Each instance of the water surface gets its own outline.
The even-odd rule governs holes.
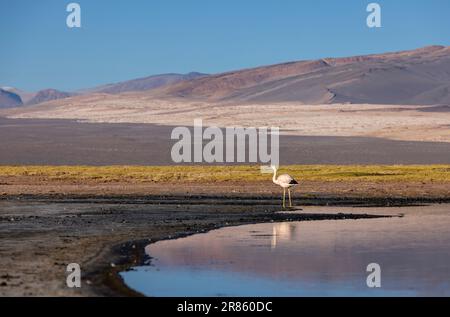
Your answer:
[[[435,205],[426,207],[374,208],[308,207],[303,212],[329,213],[334,212],[360,212],[376,214],[404,214],[404,217],[375,219],[279,223],[249,225],[225,228],[174,240],[161,241],[146,247],[146,251],[152,258],[150,265],[135,268],[131,271],[122,273],[125,282],[132,288],[148,296],[450,296],[450,205]],[[369,263],[378,263],[381,267],[381,288],[369,288],[366,283],[367,275],[366,268]]]

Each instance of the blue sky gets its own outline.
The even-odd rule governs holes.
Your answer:
[[[66,1],[62,0],[0,0],[0,85],[12,86],[27,90],[37,90],[50,87],[65,90],[73,90],[155,74],[172,72],[183,73],[193,71],[212,73],[296,60],[355,55],[416,48],[433,44],[450,45],[450,0],[387,0],[383,1],[347,0],[95,0]],[[369,29],[366,25],[366,6],[371,2],[378,2],[382,7],[382,29]],[[82,29],[69,29],[66,25],[66,6],[71,2],[80,3],[82,12]]]

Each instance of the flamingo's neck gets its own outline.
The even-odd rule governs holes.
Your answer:
[[[276,176],[277,172],[276,168],[275,170],[274,168],[273,181],[276,185],[278,183],[277,180]]]

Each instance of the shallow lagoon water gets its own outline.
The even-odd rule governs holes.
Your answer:
[[[138,267],[120,274],[128,286],[148,296],[450,296],[450,205],[435,205],[418,207],[384,208],[307,207],[303,212],[325,213],[336,212],[361,212],[374,214],[405,215],[401,217],[373,219],[259,224],[225,228],[174,240],[161,241],[147,246],[145,251],[152,257],[150,265]],[[365,282],[369,274],[366,270],[369,263],[378,263],[381,267],[381,288],[369,288]]]

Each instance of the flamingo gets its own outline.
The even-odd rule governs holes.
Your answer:
[[[284,174],[277,177],[277,167],[275,166],[271,166],[273,170],[274,174],[273,175],[273,182],[283,188],[283,208],[286,208],[286,202],[285,204],[286,196],[286,189],[288,190],[289,200],[289,207],[292,207],[291,195],[290,188],[295,186],[299,184],[298,183],[294,178],[287,174]]]

